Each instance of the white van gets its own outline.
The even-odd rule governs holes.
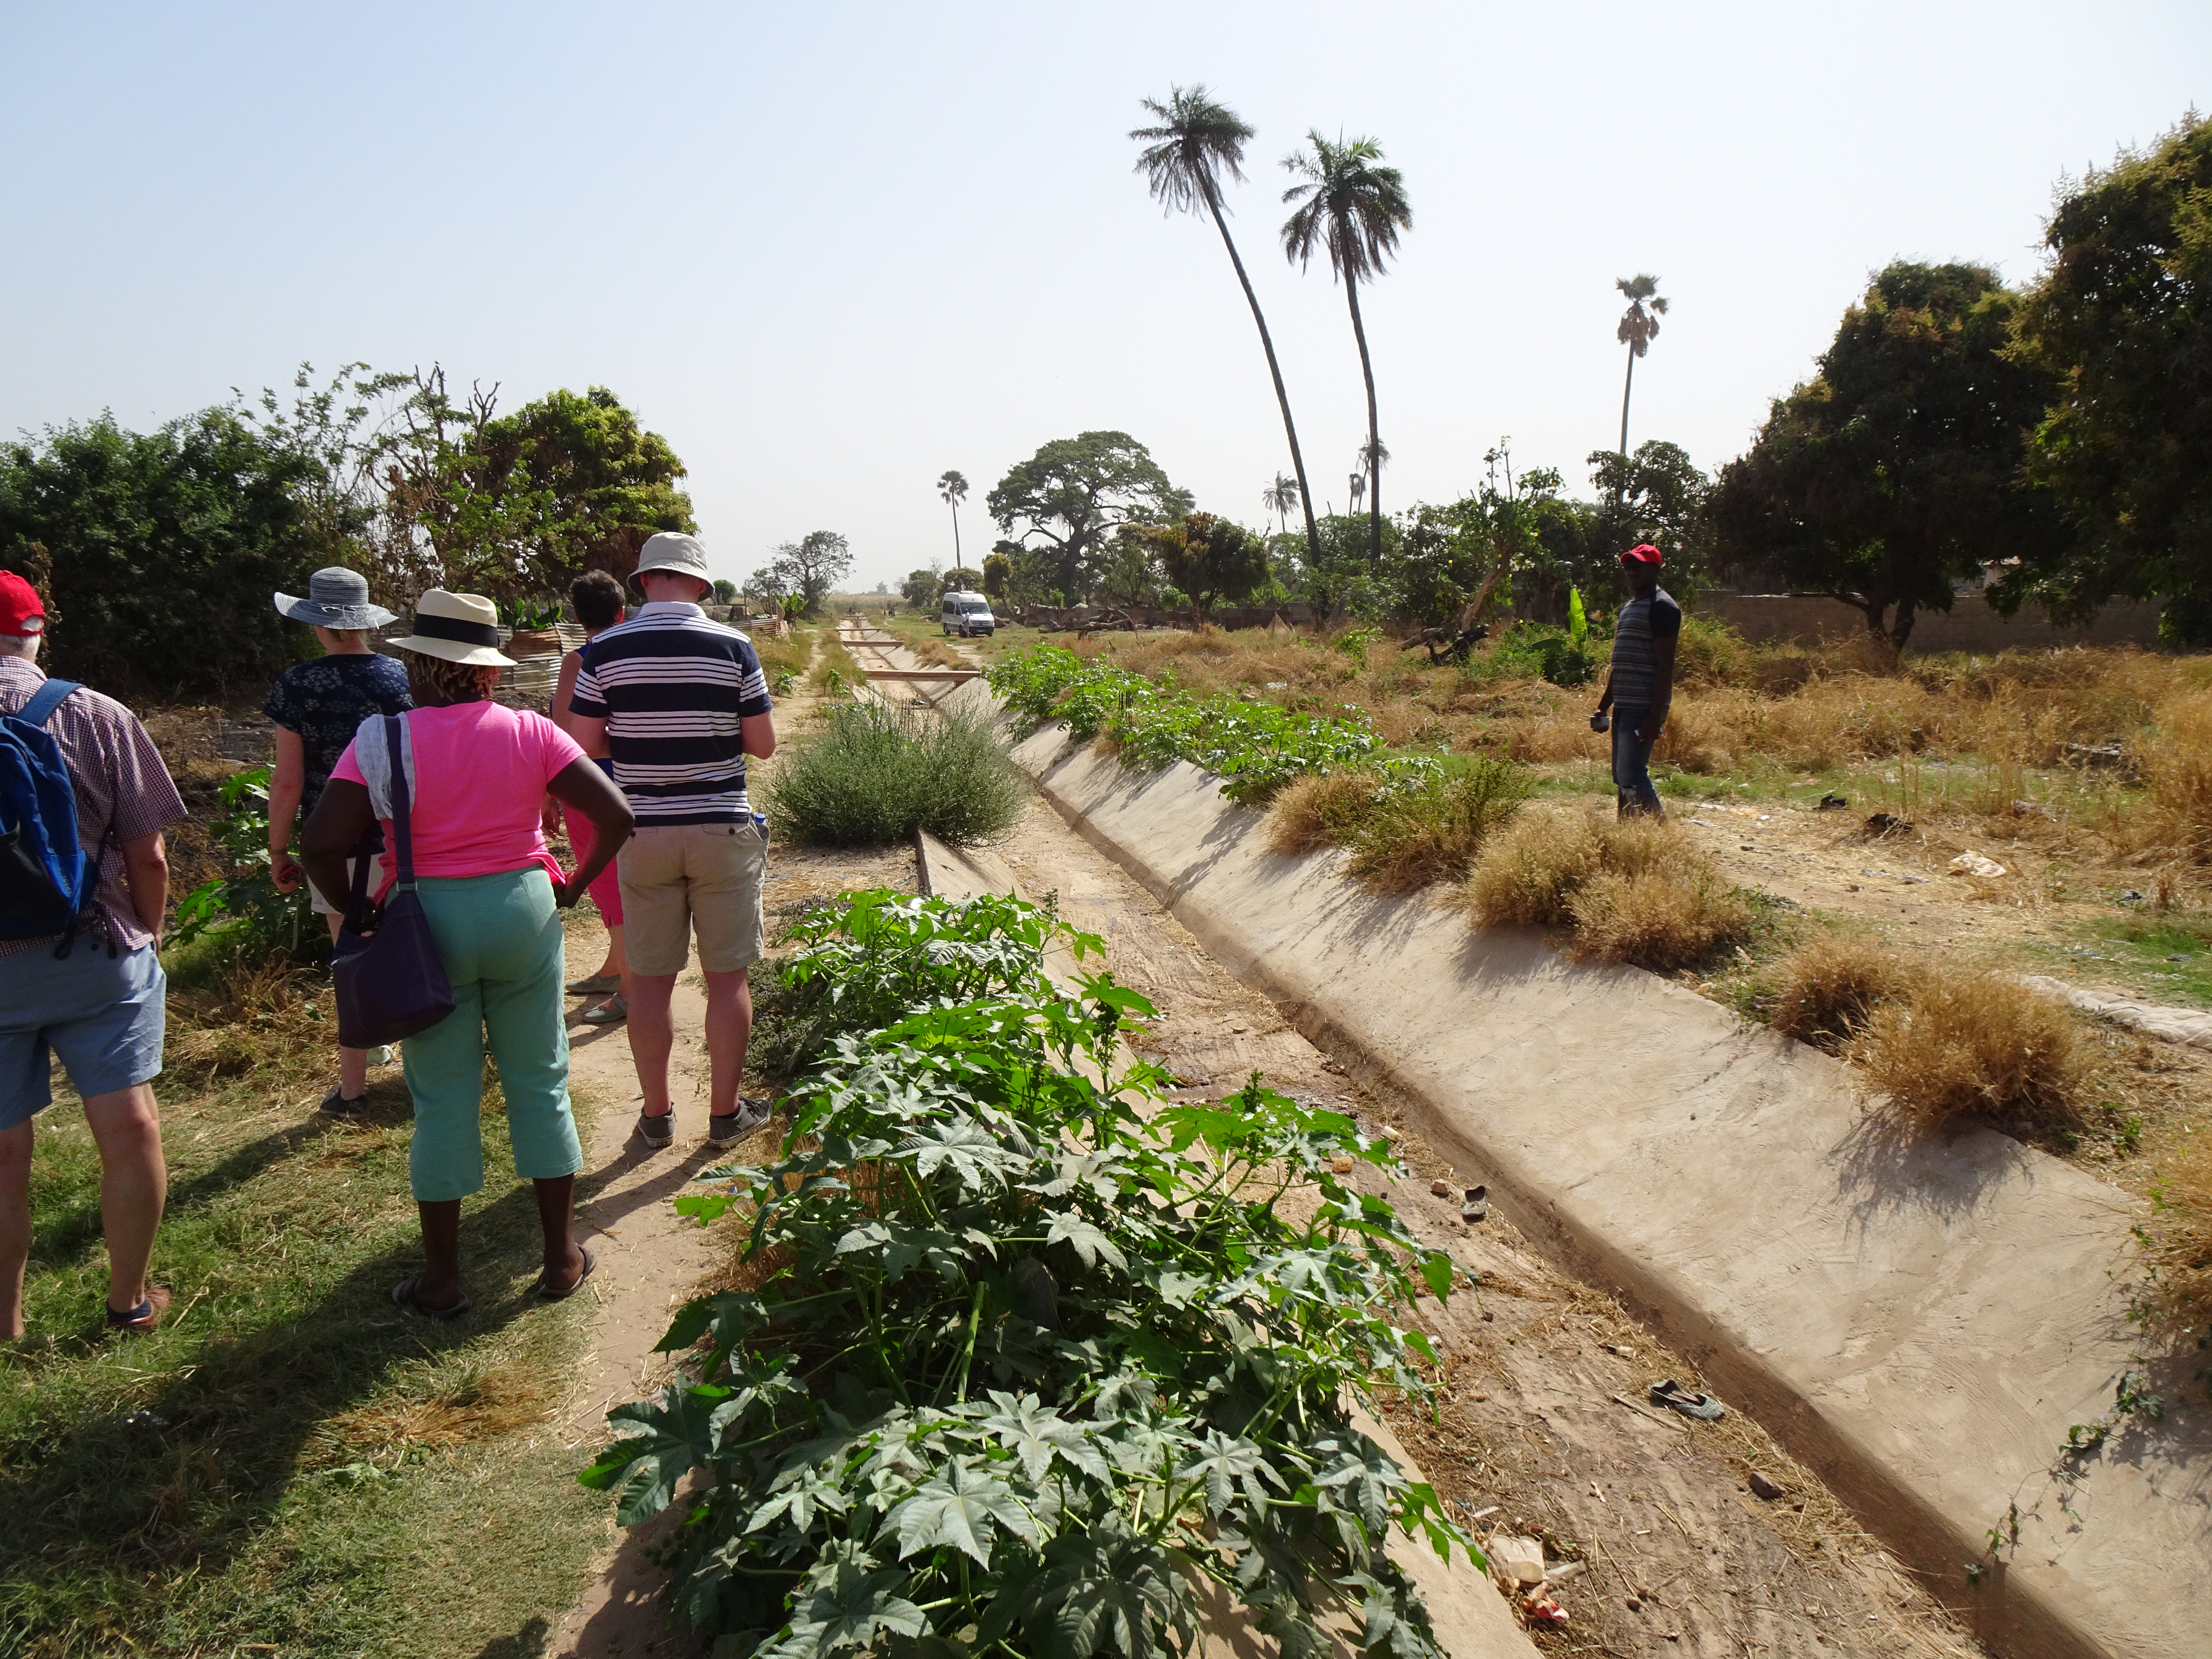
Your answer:
[[[956,591],[945,592],[941,600],[940,621],[944,635],[968,637],[978,635],[994,635],[995,621],[987,599],[980,593]]]

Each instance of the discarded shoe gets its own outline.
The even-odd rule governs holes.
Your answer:
[[[1686,1390],[1670,1378],[1650,1386],[1650,1396],[1654,1403],[1671,1408],[1686,1416],[1707,1421],[1720,1420],[1725,1414],[1725,1408],[1709,1395]]]
[[[1480,1223],[1486,1219],[1488,1209],[1488,1195],[1486,1184],[1467,1188],[1461,1214],[1462,1221],[1470,1224]]]

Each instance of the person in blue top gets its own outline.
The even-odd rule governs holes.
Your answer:
[[[1620,611],[1608,677],[1591,724],[1594,730],[1606,731],[1608,708],[1612,711],[1612,771],[1620,817],[1643,815],[1663,817],[1663,809],[1649,773],[1649,759],[1668,714],[1681,619],[1680,605],[1658,585],[1662,551],[1653,544],[1641,544],[1620,556],[1632,595]]]
[[[374,630],[394,620],[394,613],[372,603],[364,577],[341,566],[314,571],[305,598],[274,594],[279,614],[312,625],[325,654],[283,670],[264,702],[264,712],[276,726],[276,759],[270,787],[268,842],[272,882],[281,892],[294,891],[306,876],[291,849],[295,823],[313,810],[338,760],[365,718],[404,712],[413,707],[406,669],[395,659],[375,653],[369,641]],[[355,1117],[365,1090],[369,1052],[341,1047],[339,1080],[324,1097],[319,1109],[336,1118]],[[325,918],[334,942],[343,918],[311,884],[311,907]],[[355,856],[368,856],[382,849],[381,830],[372,827]]]

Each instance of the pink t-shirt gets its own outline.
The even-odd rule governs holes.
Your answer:
[[[584,755],[576,743],[545,717],[486,701],[411,710],[400,717],[405,725],[413,864],[417,877],[459,878],[511,872],[541,864],[556,882],[564,878],[544,838],[542,814],[548,781]],[[381,863],[387,882],[396,872],[396,841],[389,817],[388,766],[383,763],[381,735],[372,738],[368,775],[359,755],[367,727],[382,721],[374,716],[341,756],[331,775],[368,787],[386,833]]]

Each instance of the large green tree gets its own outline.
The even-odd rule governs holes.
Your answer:
[[[1095,563],[1116,526],[1128,522],[1157,522],[1179,519],[1192,508],[1189,493],[1176,488],[1142,444],[1121,431],[1094,431],[1046,443],[1029,459],[1012,467],[987,496],[987,507],[1004,534],[1045,556],[1048,589],[1063,603],[1074,603],[1090,590]]]
[[[1282,198],[1295,209],[1280,232],[1286,257],[1304,270],[1316,251],[1324,251],[1334,272],[1344,283],[1366,389],[1369,446],[1363,453],[1367,471],[1370,557],[1379,568],[1383,556],[1382,519],[1379,499],[1380,439],[1375,379],[1358,301],[1358,284],[1382,275],[1386,257],[1396,251],[1398,234],[1412,226],[1410,205],[1399,169],[1382,165],[1382,152],[1373,139],[1364,137],[1332,143],[1316,131],[1308,134],[1309,149],[1287,156],[1282,165],[1299,180]]]
[[[314,459],[301,448],[270,440],[233,408],[215,408],[171,422],[149,434],[131,433],[106,415],[0,446],[0,565],[45,574],[53,615],[48,668],[119,696],[154,698],[256,696],[298,651],[304,632],[276,616],[270,596],[281,588],[301,592],[307,574],[332,556],[335,532],[305,504],[319,483]]]
[[[1172,87],[1169,100],[1142,100],[1142,106],[1157,124],[1133,131],[1129,137],[1146,144],[1136,168],[1146,175],[1152,195],[1170,210],[1196,211],[1200,206],[1210,214],[1222,238],[1260,334],[1285,428],[1296,475],[1297,502],[1304,507],[1310,556],[1318,556],[1320,543],[1300,447],[1279,364],[1256,295],[1226,225],[1221,191],[1221,175],[1243,183],[1243,149],[1255,131],[1224,106],[1209,97],[1205,86]],[[1279,474],[1276,500],[1279,512],[1288,507]]]
[[[849,572],[854,561],[846,536],[830,531],[817,531],[778,546],[764,575],[779,593],[798,595],[805,613],[811,617],[817,613],[822,602]]]
[[[2001,607],[2036,600],[2059,620],[2085,618],[2113,596],[2163,599],[2162,630],[2173,643],[2212,643],[2212,120],[2191,118],[2147,153],[2124,156],[2110,169],[2093,173],[2058,204],[2046,231],[2051,264],[2019,309],[2017,357],[2055,382],[2055,396],[2029,443],[2027,476],[2052,490],[2075,535],[2068,541],[2032,551],[1990,595]]]
[[[1896,263],[1885,269],[1847,313],[1814,379],[1776,402],[1751,451],[1723,469],[1708,506],[1719,562],[1774,569],[1796,588],[1826,593],[1862,611],[1869,629],[1901,647],[1920,609],[1950,610],[1957,582],[1978,578],[1987,563],[2011,556],[2046,557],[2067,535],[2051,494],[2021,481],[2027,438],[2057,389],[2051,375],[2008,352],[2018,297],[1986,266]]]
[[[1590,514],[1592,550],[1611,565],[1628,549],[1644,542],[1659,546],[1665,558],[1665,585],[1677,598],[1689,599],[1709,562],[1711,531],[1705,508],[1712,483],[1680,446],[1654,439],[1640,445],[1626,460],[1614,452],[1594,451],[1586,458],[1600,501]],[[1626,596],[1615,568],[1595,588],[1584,584],[1585,594]]]

